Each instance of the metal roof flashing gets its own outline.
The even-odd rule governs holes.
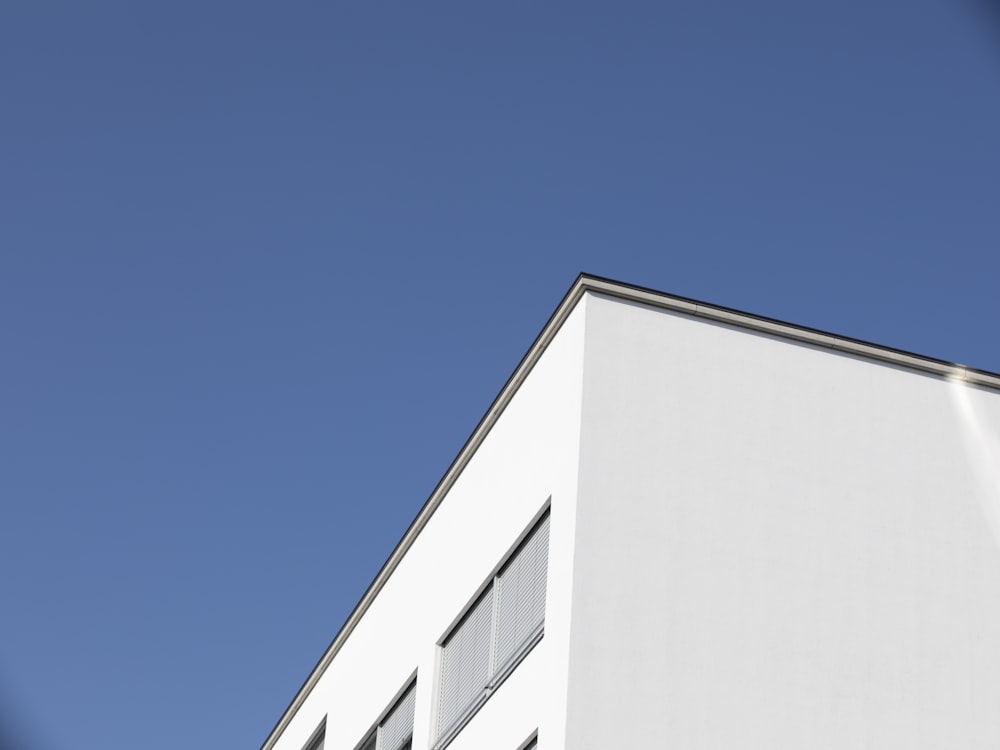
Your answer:
[[[1000,374],[974,368],[874,343],[711,304],[676,296],[599,277],[582,274],[577,281],[585,290],[658,307],[791,340],[935,375],[954,381],[960,381],[1000,391]]]
[[[825,348],[990,389],[1000,390],[1000,375],[924,356],[739,311],[587,274],[580,274],[574,282],[469,437],[378,573],[263,743],[260,750],[271,750],[381,589],[497,420],[581,299],[588,293],[634,302],[819,347]]]

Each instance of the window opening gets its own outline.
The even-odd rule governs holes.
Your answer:
[[[416,682],[413,682],[357,748],[357,750],[410,750],[412,742]]]
[[[434,749],[443,748],[543,635],[550,515],[547,510],[491,579],[487,586],[442,643],[437,723],[439,737]]]

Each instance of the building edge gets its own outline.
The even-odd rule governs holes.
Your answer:
[[[362,596],[262,744],[260,750],[271,750],[382,588],[464,469],[476,451],[580,300],[589,292],[637,303],[777,337],[973,385],[1000,391],[1000,374],[974,368],[870,342],[778,320],[581,272],[575,280],[470,435]]]

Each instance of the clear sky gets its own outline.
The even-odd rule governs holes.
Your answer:
[[[577,273],[585,271],[1000,372],[1000,13],[985,0],[686,0],[679,2],[133,2],[6,0],[0,10],[0,729],[38,750],[258,747]]]

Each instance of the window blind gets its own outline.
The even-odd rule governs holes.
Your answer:
[[[439,698],[438,727],[444,731],[452,724],[483,689],[490,677],[493,600],[492,586],[484,593],[449,637],[443,647],[441,666],[441,689]]]
[[[549,515],[547,511],[493,578],[472,607],[442,644],[437,723],[439,742],[445,744],[456,729],[456,722],[464,721],[476,702],[484,699],[541,635],[544,623],[549,533]]]
[[[413,729],[415,693],[415,686],[411,686],[400,699],[378,728],[378,750],[400,750],[412,735]]]
[[[549,516],[546,515],[498,575],[495,584],[497,598],[494,673],[500,673],[518,653],[524,644],[544,623],[549,530]]]

